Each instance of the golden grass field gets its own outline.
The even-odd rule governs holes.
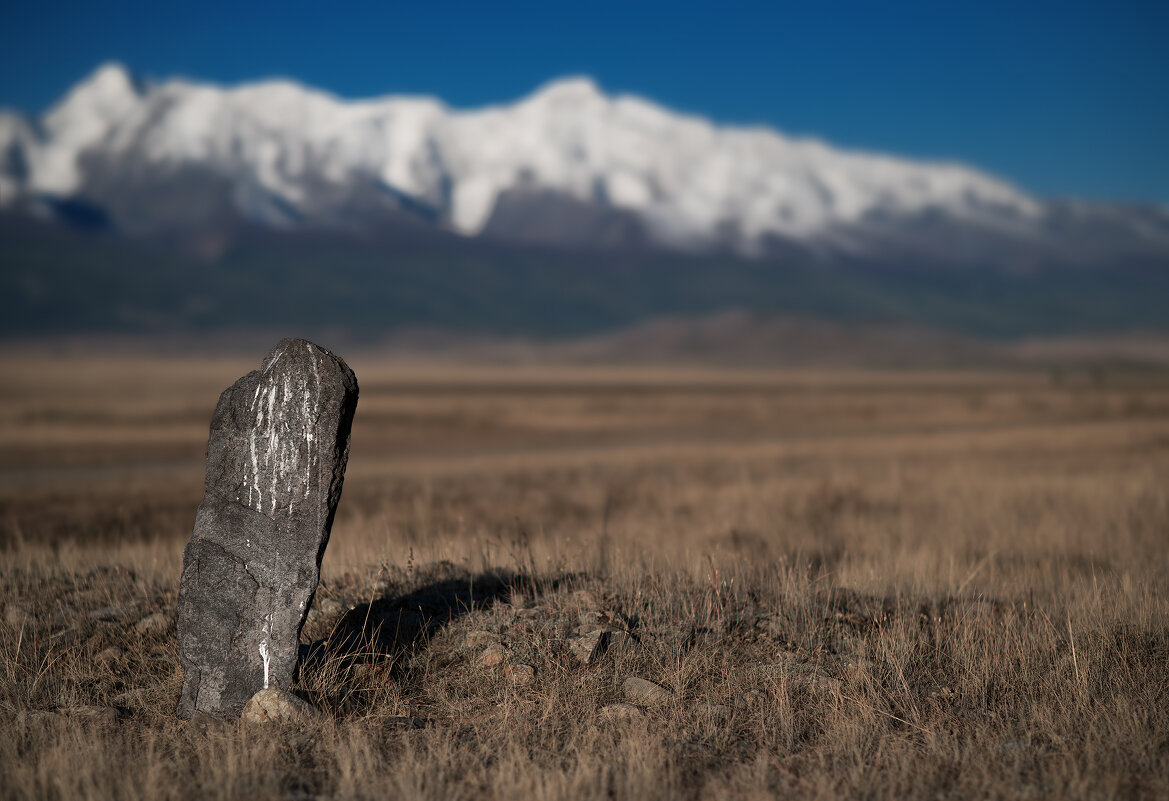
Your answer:
[[[1168,798],[1169,794],[1169,372],[901,372],[420,366],[353,354],[361,389],[347,479],[305,643],[356,631],[366,637],[361,654],[327,651],[303,669],[299,690],[314,711],[296,723],[257,725],[180,722],[172,713],[181,682],[174,619],[181,554],[200,499],[206,428],[218,393],[260,359],[45,356],[16,352],[0,358],[0,721],[0,796],[7,798],[486,798]],[[627,677],[645,678],[665,688],[657,699],[624,697]],[[590,636],[601,644],[587,664],[577,655]]]

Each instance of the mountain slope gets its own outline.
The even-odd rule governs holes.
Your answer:
[[[70,203],[93,208],[123,231],[140,234],[217,232],[240,224],[361,229],[408,223],[474,236],[561,245],[646,246],[695,251],[728,249],[754,257],[793,253],[822,259],[1031,267],[1046,265],[1162,261],[1169,252],[1169,214],[1164,210],[1047,203],[973,169],[835,149],[819,141],[790,138],[766,128],[721,127],[698,117],[677,114],[638,97],[605,95],[588,78],[558,81],[513,104],[459,112],[432,98],[392,97],[349,102],[282,80],[225,88],[176,80],[143,87],[118,65],[105,65],[78,85],[38,122],[0,114],[0,206]]]
[[[482,241],[407,225],[360,237],[340,231],[276,231],[260,228],[242,230],[210,261],[147,241],[0,217],[0,338],[100,333],[201,336],[217,332],[301,333],[309,336],[379,338],[388,333],[424,328],[487,336],[574,337],[612,330],[662,316],[693,317],[735,308],[761,315],[796,315],[875,325],[891,324],[993,338],[1169,328],[1169,270],[1120,268],[1107,271],[1046,268],[1022,274],[998,270],[873,269],[866,265],[786,264],[725,254],[688,255],[646,251],[593,252]]]

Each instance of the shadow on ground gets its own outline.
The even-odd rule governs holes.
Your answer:
[[[392,589],[373,601],[355,606],[343,614],[327,637],[302,647],[300,672],[315,670],[328,663],[347,666],[375,663],[389,666],[392,675],[400,676],[408,657],[424,650],[442,629],[466,614],[490,610],[498,602],[510,603],[522,598],[531,598],[555,590],[567,582],[584,580],[586,576],[577,573],[545,577],[505,570],[471,573],[446,564],[438,566],[434,578],[402,595]]]

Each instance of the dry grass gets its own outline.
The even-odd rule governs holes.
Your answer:
[[[2,517],[0,656],[0,795],[7,797],[386,798],[968,797],[1161,798],[1169,796],[1169,375],[785,373],[654,370],[437,370],[353,359],[362,386],[350,473],[305,642],[328,640],[303,669],[300,690],[318,712],[302,724],[259,728],[181,722],[171,715],[181,680],[173,628],[140,632],[138,622],[156,611],[173,620],[180,555],[198,501],[206,423],[217,392],[246,367],[224,361],[31,362],[9,356],[0,397],[0,513]],[[620,720],[604,708],[624,702],[623,681],[635,675],[667,689],[664,701]],[[599,630],[609,647],[586,665],[575,654],[582,637]],[[512,681],[507,666],[532,666],[531,682]],[[499,645],[501,664],[482,667],[483,651]]]

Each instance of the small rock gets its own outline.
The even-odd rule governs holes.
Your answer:
[[[609,635],[604,630],[598,629],[571,641],[570,650],[574,657],[586,665],[594,664],[604,653]]]
[[[7,625],[14,629],[18,629],[30,627],[34,624],[34,616],[24,607],[17,604],[8,604],[5,609],[5,621]]]
[[[647,680],[637,677],[628,677],[623,684],[623,691],[628,701],[645,706],[661,706],[670,700],[671,694],[667,689]]]
[[[118,661],[123,657],[125,652],[122,648],[116,646],[112,646],[103,650],[94,656],[94,661],[96,664],[103,665],[111,664]]]
[[[484,630],[471,630],[465,636],[465,646],[470,649],[476,649],[487,645],[499,643],[499,636],[492,632]]]
[[[123,606],[107,606],[93,610],[89,613],[89,617],[94,620],[109,622],[121,621],[130,616],[131,610]]]
[[[149,636],[159,636],[164,634],[169,630],[171,622],[169,616],[161,612],[157,612],[144,617],[135,624],[135,629],[138,633]]]
[[[309,709],[307,703],[290,693],[274,688],[266,688],[253,695],[244,708],[241,720],[250,724],[273,722],[281,723],[294,721],[306,715]]]
[[[487,647],[481,655],[479,659],[479,663],[481,667],[493,667],[503,662],[508,653],[508,649],[499,642],[495,642]]]
[[[605,706],[600,711],[600,717],[604,720],[617,723],[629,723],[641,721],[645,718],[644,713],[637,707],[630,704],[622,703],[618,703]]]
[[[535,669],[531,665],[523,664],[513,664],[506,667],[504,671],[506,677],[515,685],[526,685],[532,683],[535,678]]]

